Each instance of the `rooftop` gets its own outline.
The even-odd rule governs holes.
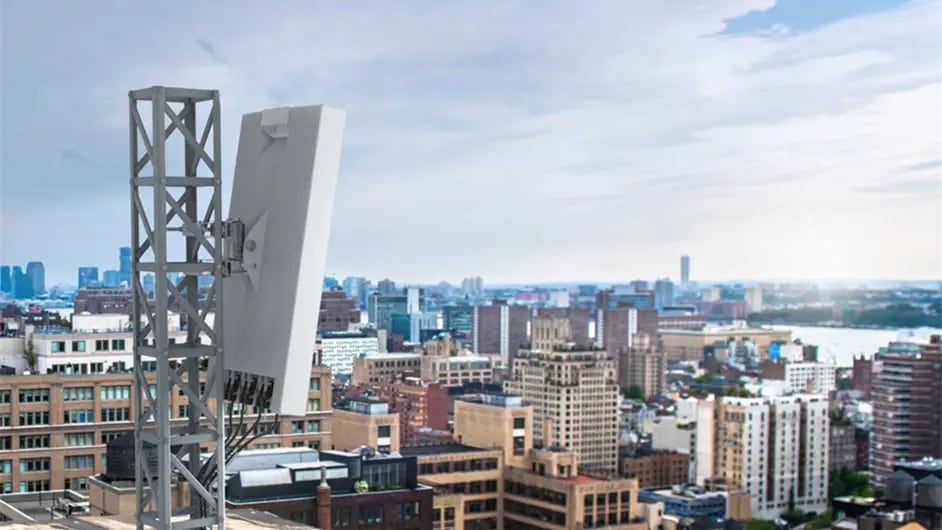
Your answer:
[[[454,444],[437,445],[406,447],[402,447],[399,452],[403,456],[421,456],[436,455],[458,453],[483,452],[488,451],[488,449],[482,449],[461,444],[453,443]]]

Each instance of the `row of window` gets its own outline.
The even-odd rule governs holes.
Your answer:
[[[423,463],[419,465],[419,474],[428,474],[458,472],[489,470],[493,470],[498,468],[498,459],[473,459],[465,461],[430,463]]]
[[[18,414],[18,426],[50,425],[50,413],[46,411],[25,411]],[[90,409],[64,410],[64,424],[77,424],[94,423],[94,411]],[[101,422],[121,422],[130,420],[130,408],[101,408]],[[9,413],[0,413],[0,427],[11,427],[11,422]],[[181,416],[185,416],[186,410],[181,407]]]
[[[312,433],[319,433],[321,430],[321,420],[311,420],[307,421],[291,421],[291,434]]]
[[[385,506],[380,504],[365,504],[356,507],[346,506],[336,506],[332,508],[331,520],[333,528],[346,528],[351,526],[354,516],[354,510],[356,510],[356,515],[359,525],[379,525],[385,521]],[[395,506],[394,520],[401,522],[414,520],[419,518],[421,511],[421,504],[418,500],[409,502],[399,503]]]
[[[126,344],[125,339],[114,339],[110,340],[104,339],[97,339],[95,342],[95,351],[126,351]],[[66,341],[52,341],[50,344],[50,349],[52,353],[63,353],[67,351]],[[86,340],[75,340],[70,342],[70,348],[72,352],[86,352]]]

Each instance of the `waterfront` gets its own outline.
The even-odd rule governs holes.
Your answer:
[[[798,339],[807,344],[814,344],[819,346],[819,358],[826,361],[833,358],[838,366],[852,366],[854,357],[862,355],[867,358],[871,357],[881,346],[886,346],[889,341],[907,341],[923,343],[927,342],[930,335],[937,334],[942,335],[942,328],[888,329],[840,328],[830,327],[776,325],[773,329],[787,329],[792,331],[794,339]]]

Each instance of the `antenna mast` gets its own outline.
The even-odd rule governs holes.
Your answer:
[[[148,526],[169,530],[213,527],[225,529],[225,431],[222,282],[224,271],[221,165],[220,103],[218,91],[154,87],[129,92],[130,136],[130,166],[133,314],[134,390],[136,521],[138,530]],[[186,338],[183,343],[170,343],[167,311],[174,306],[185,319]],[[177,390],[189,398],[187,417],[176,420],[171,431],[170,395]],[[172,510],[172,486],[189,486],[189,497],[178,510]],[[149,299],[143,288],[142,274],[154,274],[154,297]],[[207,296],[200,298],[199,277],[204,274],[213,277]],[[213,457],[201,474],[201,446],[213,449]],[[217,476],[215,493],[200,481],[207,471]],[[151,391],[144,369],[156,365],[156,389]],[[168,157],[167,144],[182,141],[183,152]],[[183,261],[171,261],[170,256],[182,256]],[[213,310],[215,318],[206,319]],[[207,360],[204,371],[200,361]]]

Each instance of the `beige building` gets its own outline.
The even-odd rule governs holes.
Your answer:
[[[534,441],[545,447],[563,447],[576,452],[583,467],[594,470],[612,472],[617,472],[618,417],[617,402],[618,390],[615,363],[604,351],[557,351],[551,352],[521,351],[514,362],[512,378],[504,383],[505,392],[522,396],[525,403],[534,407]]]
[[[400,414],[390,413],[387,401],[358,397],[350,399],[344,409],[338,408],[333,410],[332,425],[331,448],[339,450],[348,451],[364,445],[375,448],[382,453],[398,452],[400,448]]]
[[[530,428],[534,413],[531,406],[522,406],[520,396],[502,395],[486,395],[455,401],[455,434],[460,443],[451,445],[404,448],[403,454],[417,456],[420,473],[419,482],[435,487],[433,527],[437,530],[572,530],[586,528],[607,528],[627,530],[646,530],[637,499],[638,489],[637,479],[605,479],[580,473],[578,457],[574,452],[560,449],[533,449]]]
[[[132,413],[134,409],[133,375],[126,373],[83,375],[26,375],[0,376],[0,492],[30,492],[65,489],[83,492],[88,489],[88,477],[105,472],[106,443],[133,430]],[[329,440],[331,391],[329,367],[312,367],[308,398],[308,414],[302,417],[281,417],[273,435],[259,438],[251,448],[295,447],[299,446],[318,447]],[[176,391],[170,398],[171,415],[174,421],[184,422],[189,413],[187,397]],[[146,373],[152,392],[156,390],[155,373]],[[247,423],[254,421],[254,411],[248,410],[244,418]],[[271,425],[274,415],[265,415],[261,425]],[[209,408],[215,411],[215,403],[210,400]],[[233,416],[236,422],[240,417],[237,411]]]
[[[449,357],[436,357],[426,356],[421,359],[421,377],[423,382],[436,382],[444,386],[459,386],[469,383],[492,383],[495,379],[495,368],[500,364],[500,355],[472,355],[465,355]]]
[[[619,354],[619,384],[623,387],[638,386],[646,397],[657,395],[665,391],[666,387],[667,357],[661,341],[652,341],[646,334],[639,334],[636,338],[634,346]]]
[[[573,336],[572,321],[568,318],[551,316],[553,317],[539,317],[531,320],[531,342],[533,350],[549,352],[553,351],[555,347],[562,346],[573,343]]]
[[[775,330],[764,328],[750,328],[743,325],[731,326],[707,326],[700,330],[663,329],[659,330],[668,360],[699,361],[703,359],[703,346],[711,345],[718,341],[725,342],[731,338],[747,338],[752,340],[757,346],[759,361],[768,359],[770,343],[777,341],[787,343],[791,342],[791,330]]]
[[[351,377],[350,381],[352,385],[364,385],[395,382],[399,380],[406,374],[418,375],[421,370],[421,355],[410,353],[387,353],[383,354],[370,354],[354,358]]]

